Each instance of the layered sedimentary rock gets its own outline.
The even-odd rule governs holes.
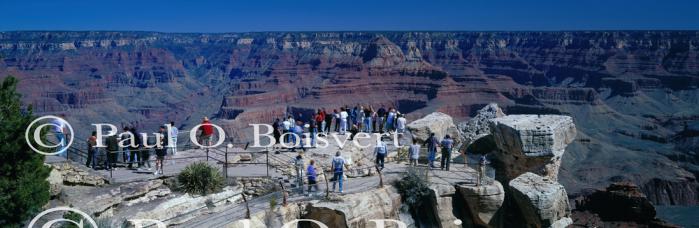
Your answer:
[[[558,183],[552,180],[533,173],[525,173],[510,181],[509,186],[511,190],[512,196],[526,223],[523,227],[558,227],[562,228],[566,227],[572,223],[569,201],[565,188]]]
[[[491,120],[491,131],[498,149],[495,155],[499,173],[507,180],[512,179],[526,172],[533,172],[546,177],[557,182],[561,159],[565,151],[566,146],[573,141],[577,133],[575,125],[571,117],[558,115],[510,115]]]
[[[625,179],[638,183],[653,202],[674,204],[695,203],[689,195],[697,193],[695,152],[699,126],[698,77],[699,34],[695,31],[597,31],[561,32],[293,32],[194,34],[174,34],[150,32],[0,32],[0,77],[11,74],[20,78],[19,88],[26,104],[31,104],[37,114],[65,112],[78,131],[78,139],[84,139],[92,130],[89,124],[105,122],[137,126],[142,131],[157,131],[157,126],[173,119],[179,127],[190,128],[204,116],[215,117],[214,123],[225,125],[230,140],[244,140],[249,122],[268,123],[290,111],[308,116],[311,110],[321,107],[333,109],[346,105],[394,106],[412,121],[435,111],[446,113],[461,121],[476,115],[475,111],[495,101],[509,114],[566,114],[574,117],[583,137],[572,143],[561,174],[562,183],[573,191],[603,187],[616,180]],[[688,172],[693,178],[683,178]]]

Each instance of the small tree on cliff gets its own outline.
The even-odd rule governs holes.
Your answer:
[[[18,227],[41,209],[49,200],[49,185],[46,179],[51,169],[43,164],[44,159],[43,155],[36,153],[29,148],[25,139],[25,130],[33,119],[31,110],[23,111],[21,107],[20,96],[16,91],[17,79],[9,75],[0,85],[0,204],[0,225],[11,227]]]

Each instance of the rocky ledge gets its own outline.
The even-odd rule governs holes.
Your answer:
[[[573,217],[575,220],[575,225],[591,227],[625,226],[632,227],[677,227],[656,218],[656,210],[647,197],[641,192],[639,187],[630,182],[620,182],[612,184],[603,190],[597,190],[589,195],[577,198],[575,203],[577,208],[573,212]]]

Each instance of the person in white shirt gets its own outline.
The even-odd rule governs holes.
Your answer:
[[[397,129],[397,133],[404,133],[405,131],[406,123],[407,121],[403,114],[398,114],[399,117],[398,117],[396,125]]]
[[[61,114],[59,115],[60,119],[54,119],[51,121],[52,129],[57,141],[57,149],[58,155],[63,157],[67,157],[66,149],[67,139],[68,136],[65,134],[67,126],[65,119],[65,114]]]
[[[344,135],[346,133],[347,129],[347,119],[349,115],[348,114],[345,108],[341,108],[340,117],[340,128],[339,131],[341,132],[339,133]]]
[[[285,133],[284,142],[287,143],[290,141],[289,138],[289,134],[288,134],[290,129],[292,125],[290,121],[290,119],[292,119],[290,115],[287,119],[282,122],[283,132],[284,135]]]
[[[169,135],[172,141],[172,144],[168,144],[169,148],[170,147],[172,155],[175,155],[177,152],[177,137],[179,133],[179,132],[178,128],[175,126],[174,121],[171,121],[170,124],[171,129],[170,130]]]

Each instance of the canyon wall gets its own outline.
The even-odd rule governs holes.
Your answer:
[[[323,107],[334,109],[340,106],[358,104],[393,107],[408,115],[409,121],[436,111],[448,114],[458,121],[467,120],[488,103],[498,103],[507,114],[561,114],[572,116],[578,128],[578,135],[568,147],[561,164],[559,180],[572,195],[590,188],[600,188],[617,181],[630,181],[639,185],[649,199],[661,204],[696,204],[699,137],[699,31],[579,31],[575,32],[289,32],[198,34],[178,34],[145,32],[0,32],[0,78],[10,75],[18,77],[24,102],[38,114],[66,113],[81,139],[88,136],[91,123],[100,122],[138,126],[143,131],[157,131],[156,126],[172,119],[181,127],[188,129],[207,115],[225,127],[229,140],[246,142],[247,124],[253,122],[271,122],[289,110],[307,117],[311,110]]]

